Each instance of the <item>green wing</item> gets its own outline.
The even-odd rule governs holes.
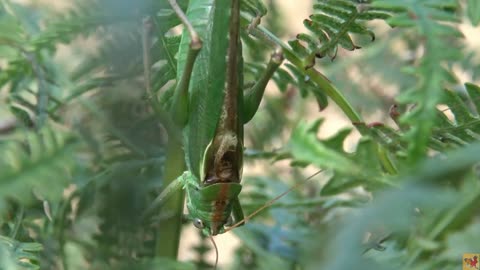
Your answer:
[[[189,170],[193,172],[196,177],[200,178],[200,165],[205,149],[214,136],[215,129],[219,119],[223,102],[226,71],[226,59],[228,43],[228,33],[230,6],[230,1],[198,0],[191,0],[187,11],[187,15],[192,22],[194,27],[200,36],[203,42],[203,46],[195,64],[190,84],[189,93],[190,97],[189,104],[189,121],[185,131],[186,139],[186,157]],[[182,37],[178,58],[178,70],[183,70],[189,46],[190,39],[185,31]]]

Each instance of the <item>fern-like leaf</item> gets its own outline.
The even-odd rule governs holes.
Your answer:
[[[59,199],[70,178],[70,174],[75,165],[73,158],[73,148],[76,143],[71,137],[65,136],[61,136],[48,128],[40,132],[28,134],[24,143],[14,142],[3,145],[0,145],[2,154],[0,161],[0,211],[1,215],[6,209],[6,199],[13,199],[19,203],[26,205],[32,203],[35,194],[43,199]]]
[[[419,78],[417,86],[402,93],[398,100],[403,104],[416,104],[415,108],[401,118],[401,122],[410,126],[404,137],[405,141],[410,143],[407,150],[409,164],[414,164],[426,155],[429,142],[437,113],[437,105],[442,99],[442,90],[448,78],[442,64],[460,58],[460,51],[457,45],[461,35],[454,25],[457,19],[452,11],[457,8],[458,2],[449,0],[433,1],[402,1],[383,0],[375,1],[373,5],[385,8],[393,8],[404,11],[399,12],[388,21],[393,25],[413,28],[421,40],[424,40],[423,48],[425,52],[419,64],[415,69],[415,73]]]
[[[33,243],[23,243],[7,237],[0,235],[0,269],[20,269],[24,270],[35,269],[41,269],[38,263],[40,260],[38,252],[42,251],[43,248],[41,244],[32,242]]]
[[[337,54],[338,46],[351,51],[361,48],[353,42],[352,34],[365,35],[369,36],[373,42],[376,35],[362,24],[366,21],[377,19],[385,19],[390,17],[389,9],[385,9],[372,7],[361,3],[354,3],[357,1],[337,0],[320,0],[314,6],[314,12],[309,19],[304,20],[304,25],[312,34],[302,33],[297,35],[296,39],[289,42],[290,46],[304,59],[311,63],[308,65],[313,66],[315,57],[321,58],[327,55],[333,60]]]
[[[432,134],[428,141],[427,148],[440,152],[445,152],[452,149],[462,147],[480,141],[480,119],[478,112],[480,109],[480,87],[474,84],[465,83],[466,92],[460,91],[445,90],[441,103],[445,106],[440,109],[435,109],[435,115],[433,121],[435,125],[432,130]],[[399,122],[399,113],[396,108],[391,111],[391,117],[401,126],[399,130],[380,123],[376,123],[368,125],[370,135],[376,142],[381,144],[399,157],[404,157],[410,143],[416,142],[407,142],[405,138],[410,131],[410,127]]]
[[[323,189],[321,194],[328,195],[337,194],[348,190],[348,189],[362,185],[369,190],[373,190],[391,185],[389,181],[383,178],[383,168],[381,163],[371,153],[376,151],[375,145],[372,140],[366,138],[360,141],[354,153],[348,153],[343,151],[343,142],[351,130],[343,130],[334,136],[326,140],[319,140],[316,135],[322,122],[319,120],[310,124],[300,123],[293,131],[287,150],[293,159],[292,165],[297,165],[312,164],[323,169],[329,169],[333,171],[334,175]]]

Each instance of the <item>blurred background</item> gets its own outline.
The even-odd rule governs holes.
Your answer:
[[[30,242],[37,241],[43,244],[40,263],[42,269],[130,269],[140,258],[152,256],[159,241],[156,232],[161,226],[161,219],[172,214],[165,208],[159,214],[157,227],[139,226],[139,214],[161,189],[167,139],[165,130],[146,105],[141,60],[141,18],[155,8],[163,10],[167,5],[166,1],[103,1],[3,0],[0,20],[0,29],[9,29],[0,39],[7,37],[32,41],[25,50],[36,51],[31,55],[24,52],[28,64],[17,60],[19,52],[11,48],[0,47],[0,142],[6,153],[21,151],[23,147],[11,148],[6,144],[12,141],[25,145],[24,134],[36,128],[32,122],[32,102],[39,97],[33,88],[35,78],[41,77],[51,91],[46,111],[53,124],[49,127],[53,143],[44,143],[55,149],[60,145],[61,157],[40,147],[39,153],[52,153],[47,159],[53,163],[52,168],[20,176],[27,183],[34,183],[41,175],[51,181],[36,188],[28,201],[35,207],[27,208],[8,200],[1,200],[3,235],[14,235],[18,241]],[[289,265],[280,269],[295,269],[299,262],[310,262],[310,269],[316,269],[317,262],[332,255],[322,251],[312,256],[312,249],[322,241],[333,244],[332,235],[322,234],[323,230],[335,233],[335,226],[351,216],[354,208],[372,200],[372,193],[362,187],[346,188],[331,196],[320,196],[321,189],[333,176],[326,172],[293,191],[242,228],[214,237],[219,250],[219,267],[229,269],[269,269],[273,266]],[[292,166],[292,160],[281,157],[283,148],[288,142],[292,131],[299,122],[323,119],[317,137],[339,146],[347,157],[356,149],[361,136],[341,110],[331,101],[326,108],[308,90],[308,78],[304,78],[305,89],[301,83],[282,84],[280,79],[270,82],[258,113],[245,130],[246,161],[243,181],[244,189],[240,197],[246,213],[251,213],[266,202],[317,171],[316,166]],[[355,36],[354,42],[361,47],[351,52],[340,48],[334,59],[327,57],[317,60],[316,68],[330,80],[362,116],[367,124],[380,123],[397,128],[389,113],[399,94],[417,84],[417,78],[408,67],[416,64],[424,53],[415,34],[391,27],[381,20],[367,22],[375,34],[375,42],[364,36]],[[263,25],[286,43],[305,31],[304,20],[314,13],[314,1],[263,0],[269,12],[261,19]],[[462,49],[465,57],[449,66],[449,88],[464,91],[464,82],[478,83],[480,72],[480,28],[471,24],[466,18],[459,16],[462,21],[459,28],[465,39]],[[192,263],[179,265],[157,261],[134,267],[140,269],[161,265],[173,269],[209,269],[216,258],[210,242],[185,220],[179,245],[179,261]],[[272,49],[264,43],[252,50],[245,46],[246,82],[254,81],[259,58],[266,64]],[[154,67],[154,85],[160,93],[172,87],[172,79],[159,60]],[[12,187],[17,194],[30,193],[27,184]],[[389,234],[380,225],[375,235],[381,240]],[[168,27],[168,35],[180,34],[181,27]],[[389,252],[372,258],[392,258],[401,255]],[[477,221],[465,235],[474,235],[479,229]],[[24,253],[39,254],[35,247],[25,247]],[[49,135],[42,138],[28,138],[34,143],[49,139]],[[312,232],[316,235],[313,246],[308,245]],[[27,225],[20,228],[16,225],[19,218]],[[421,242],[435,250],[435,243]],[[446,250],[445,258],[453,258]]]

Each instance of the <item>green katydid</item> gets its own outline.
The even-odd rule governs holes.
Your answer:
[[[169,194],[181,187],[186,190],[189,215],[196,227],[201,229],[207,235],[216,235],[225,231],[224,226],[231,222],[242,222],[243,214],[238,197],[242,188],[241,183],[243,160],[243,125],[252,118],[259,106],[267,83],[283,60],[280,52],[274,53],[264,73],[252,88],[243,91],[241,42],[239,38],[240,24],[240,0],[225,1],[203,0],[191,0],[186,16],[174,0],[169,0],[170,4],[181,20],[185,27],[180,50],[188,50],[188,53],[179,52],[179,55],[187,55],[185,59],[178,59],[178,70],[185,71],[177,79],[171,115],[175,123],[184,129],[186,140],[186,157],[189,169],[161,193],[150,208],[146,211],[145,216],[151,215]],[[198,25],[192,25],[186,17],[192,14],[204,17]],[[189,86],[191,78],[200,83]],[[217,112],[214,108],[221,108]]]

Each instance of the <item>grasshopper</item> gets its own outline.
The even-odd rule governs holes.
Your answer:
[[[145,216],[151,215],[172,192],[181,188],[185,189],[189,218],[205,235],[212,236],[225,232],[225,227],[237,222],[236,226],[243,224],[244,216],[238,197],[242,187],[241,183],[243,163],[243,125],[252,119],[258,108],[268,82],[283,60],[281,52],[277,51],[273,53],[265,71],[251,89],[243,90],[243,64],[240,35],[240,0],[223,1],[207,0],[191,0],[186,15],[174,0],[168,1],[185,27],[180,48],[179,55],[186,55],[186,59],[178,59],[178,70],[183,70],[182,76],[178,76],[170,115],[176,125],[183,129],[185,150],[188,169],[162,192],[146,212]],[[199,23],[192,25],[188,19],[188,15],[195,15]],[[198,82],[190,86],[190,80]]]

